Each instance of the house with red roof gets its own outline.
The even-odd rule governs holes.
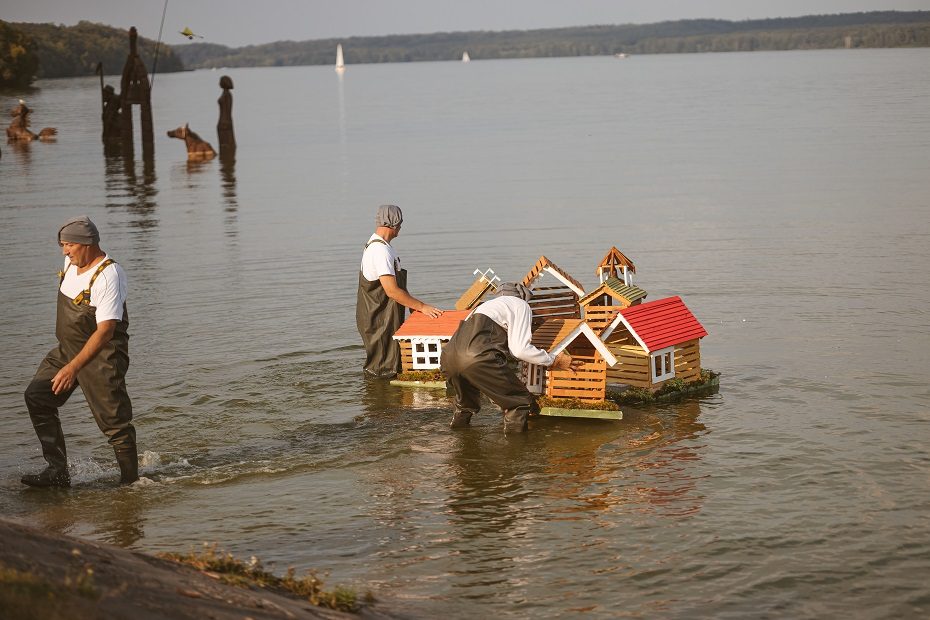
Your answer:
[[[413,312],[393,335],[393,339],[399,342],[401,350],[402,372],[431,370],[439,369],[442,346],[449,341],[462,321],[469,316],[470,310],[447,310],[439,318],[431,318],[420,312]]]
[[[599,335],[619,363],[606,370],[608,381],[656,391],[671,379],[681,379],[687,383],[699,380],[701,376],[700,353],[700,340],[708,334],[678,295],[628,307],[619,311],[616,317]]]

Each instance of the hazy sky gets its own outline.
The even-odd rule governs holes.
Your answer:
[[[168,0],[163,39],[168,44],[180,44],[188,41],[177,32],[186,27],[203,36],[202,41],[238,46],[282,40],[300,40],[369,35],[423,33],[444,31],[530,29],[578,25],[640,23],[693,18],[716,18],[732,20],[883,10],[930,10],[930,0],[455,0]],[[0,0],[0,19],[8,21],[49,22],[71,25],[86,20],[121,27],[136,26],[144,37],[157,38],[165,0]]]

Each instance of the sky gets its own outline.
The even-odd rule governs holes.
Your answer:
[[[189,42],[178,32],[186,27],[204,37],[195,41],[218,43],[235,47],[284,40],[305,40],[377,35],[479,30],[516,30],[599,24],[647,23],[679,19],[710,18],[737,20],[883,10],[930,10],[930,0],[445,0],[168,0],[162,41],[174,45]],[[13,22],[47,22],[69,25],[85,20],[123,28],[135,25],[143,37],[157,39],[165,0],[0,0],[0,19]]]

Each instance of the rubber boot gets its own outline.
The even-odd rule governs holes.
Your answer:
[[[114,448],[117,462],[119,466],[121,475],[120,480],[120,484],[131,484],[139,479],[138,472],[138,462],[137,449],[134,447],[130,448]]]
[[[510,433],[521,433],[526,431],[528,427],[527,421],[529,412],[529,407],[517,407],[519,408],[505,410],[503,414],[503,429],[505,434]]]
[[[461,410],[459,411],[455,411],[450,425],[453,428],[463,428],[469,426],[471,418],[474,412],[466,410]]]
[[[42,448],[44,458],[48,464],[48,468],[37,474],[28,474],[21,477],[21,482],[26,485],[37,487],[70,487],[70,477],[68,472],[66,450],[64,438],[60,423],[56,420],[37,423],[33,422],[34,427]]]

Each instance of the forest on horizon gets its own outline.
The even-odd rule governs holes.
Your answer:
[[[930,11],[879,11],[871,12],[738,21],[711,19],[678,20],[647,24],[602,25],[531,30],[443,32],[428,34],[394,35],[278,42],[234,48],[212,43],[158,45],[157,72],[168,72],[199,68],[281,66],[333,64],[336,44],[343,44],[346,64],[456,60],[467,50],[472,60],[484,59],[677,53],[850,48],[930,47]],[[106,74],[119,74],[129,51],[127,30],[85,21],[73,26],[0,22],[0,86],[28,86],[34,79],[93,75],[98,62],[103,63]],[[152,72],[157,41],[140,35],[138,46],[143,62]]]

